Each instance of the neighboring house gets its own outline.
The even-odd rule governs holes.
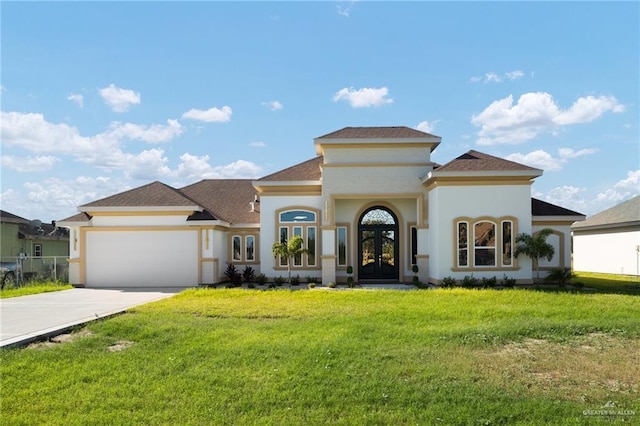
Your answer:
[[[640,195],[590,217],[586,221],[572,225],[573,237],[573,262],[574,270],[585,272],[594,272],[640,276]]]
[[[314,139],[317,157],[256,180],[236,179],[204,180],[179,189],[155,182],[77,207],[80,213],[58,222],[70,228],[70,282],[87,286],[189,286],[222,282],[227,262],[242,270],[246,265],[270,277],[287,275],[286,259],[273,258],[272,244],[301,234],[308,252],[294,259],[293,274],[316,277],[325,283],[346,281],[348,265],[354,268],[354,279],[360,282],[412,281],[412,265],[417,264],[421,282],[441,283],[445,277],[513,277],[523,284],[532,282],[532,261],[525,257],[513,258],[516,235],[552,226],[556,256],[547,266],[570,266],[570,225],[584,215],[531,198],[531,183],[542,174],[540,170],[471,150],[441,167],[431,161],[431,152],[442,142],[440,137],[405,127],[348,127]]]
[[[0,258],[3,263],[16,263],[21,257],[23,261],[23,271],[25,275],[38,276],[49,276],[54,265],[61,266],[66,270],[69,253],[69,242],[68,229],[59,227],[54,223],[43,223],[38,220],[29,220],[0,209]]]

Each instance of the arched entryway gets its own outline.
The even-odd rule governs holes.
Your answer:
[[[399,227],[396,215],[386,207],[375,206],[366,210],[361,216],[358,223],[358,255],[359,263],[358,280],[397,280],[399,276]]]

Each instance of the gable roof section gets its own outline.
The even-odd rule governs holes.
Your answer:
[[[321,167],[323,161],[323,156],[318,156],[314,158],[274,173],[259,179],[258,181],[320,181],[322,176]]]
[[[242,179],[207,179],[181,188],[180,192],[195,200],[206,209],[202,212],[194,215],[189,220],[219,219],[234,224],[243,224],[260,223],[259,202],[256,202],[256,190],[253,186],[252,180]],[[250,208],[253,201],[254,211]]]
[[[64,219],[59,220],[57,223],[60,226],[64,226],[79,225],[88,224],[92,217],[88,213],[81,212]]]
[[[24,224],[29,223],[29,220],[3,210],[0,210],[0,222],[5,223]]]
[[[158,181],[151,183],[98,200],[78,207],[78,211],[91,213],[107,211],[166,210],[169,208],[180,211],[199,211],[203,208],[196,202],[175,189]]]
[[[493,156],[475,150],[471,150],[466,153],[447,163],[436,170],[440,173],[445,172],[482,172],[489,171],[493,172],[497,171],[504,172],[518,171],[519,172],[541,172],[541,170],[508,160]]]
[[[640,226],[640,195],[603,211],[588,218],[583,222],[577,223],[572,226],[572,229],[577,230],[588,229],[609,228],[627,226]]]
[[[580,216],[584,217],[584,215],[580,213],[546,202],[532,197],[532,216]]]
[[[434,137],[434,135],[407,127],[403,126],[391,126],[387,127],[348,127],[323,135],[314,139],[400,139]]]

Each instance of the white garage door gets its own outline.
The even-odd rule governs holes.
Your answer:
[[[184,230],[141,230],[139,231],[88,231],[86,235],[86,287],[184,287],[198,285],[198,231]]]

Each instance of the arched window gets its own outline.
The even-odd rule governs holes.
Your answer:
[[[296,256],[293,260],[293,267],[304,268],[314,268],[318,266],[317,251],[318,242],[317,239],[317,212],[304,209],[287,209],[277,213],[278,225],[278,240],[284,243],[297,234],[303,238],[307,254]],[[281,267],[286,267],[287,263],[287,258],[280,258],[277,265]]]
[[[454,220],[455,226],[455,239],[456,243],[454,268],[469,269],[512,269],[516,267],[513,255],[514,237],[516,231],[517,219],[511,217],[495,218],[482,218],[474,219],[465,217]]]

